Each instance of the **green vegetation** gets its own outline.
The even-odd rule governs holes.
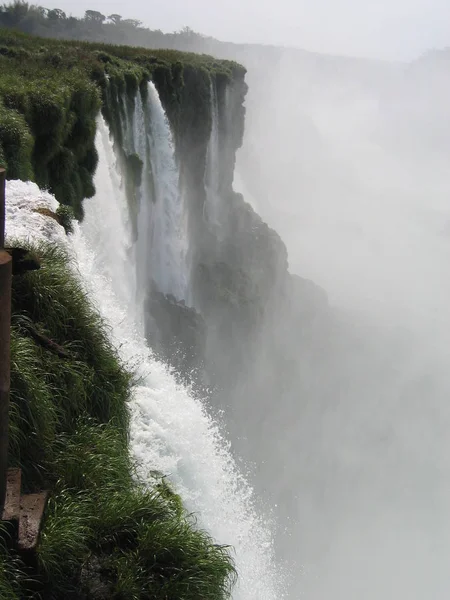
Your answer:
[[[41,245],[30,249],[41,261],[41,269],[14,278],[12,305],[13,309],[12,334],[11,454],[13,461],[18,463],[28,472],[30,465],[39,465],[39,471],[33,475],[45,480],[45,474],[52,469],[52,450],[55,436],[62,431],[69,431],[77,416],[85,413],[103,423],[114,421],[122,432],[127,430],[128,416],[125,399],[128,393],[129,377],[121,367],[108,339],[101,317],[91,307],[81,284],[71,273],[66,252],[54,246]],[[38,346],[29,334],[30,327],[58,344],[70,358],[62,359],[56,354]],[[30,394],[40,397],[36,403],[30,402]]]
[[[162,475],[156,475],[144,486],[138,483],[128,446],[128,400],[133,380],[110,343],[103,320],[91,306],[64,250],[45,244],[28,247],[30,260],[42,268],[14,276],[11,361],[10,463],[22,469],[24,491],[52,490],[35,565],[25,565],[11,548],[6,533],[0,535],[0,598],[102,599],[219,600],[228,598],[236,575],[227,547],[215,545],[209,536],[198,528]],[[151,173],[126,142],[124,121],[133,109],[137,92],[141,92],[145,104],[148,81],[153,80],[172,124],[178,150],[192,175],[203,172],[211,124],[211,89],[214,84],[220,96],[225,82],[243,78],[244,70],[234,63],[188,53],[33,37],[11,29],[0,29],[0,164],[7,167],[9,178],[31,179],[54,194],[63,205],[54,213],[46,209],[36,209],[61,223],[69,234],[73,218],[83,217],[82,200],[94,196],[93,176],[99,159],[95,147],[96,119],[100,110],[110,126],[119,159],[125,164],[125,187],[129,200],[137,203],[137,190],[143,177],[151,178]],[[34,32],[39,18],[56,31],[67,19],[57,10],[49,11],[20,2],[0,8],[0,26]],[[93,30],[104,25],[94,10],[82,21]]]
[[[64,205],[60,205],[55,212],[46,207],[39,207],[33,210],[44,216],[49,217],[53,219],[61,225],[62,225],[65,230],[66,234],[73,233],[73,221],[75,217],[73,210],[70,206]]]
[[[56,211],[56,216],[58,221],[63,227],[67,235],[68,234],[73,232],[73,227],[72,222],[74,219],[74,213],[70,206],[60,205]]]
[[[16,35],[4,33],[1,37],[0,45],[8,49],[8,53],[0,53],[0,142],[2,161],[7,168],[9,178],[31,179],[36,181],[40,187],[49,189],[61,201],[72,206],[78,218],[82,215],[81,200],[94,194],[92,178],[96,166],[94,141],[95,135],[95,119],[101,104],[100,94],[95,83],[91,81],[78,69],[64,69],[57,58],[61,58],[58,54],[42,51],[41,46],[27,49],[17,45],[18,39]],[[24,52],[29,56],[24,60]]]
[[[118,14],[104,15],[96,10],[87,10],[83,18],[68,16],[60,9],[49,9],[20,0],[16,0],[0,7],[0,27],[8,28],[42,37],[95,42],[134,46],[142,48],[179,50],[186,52],[206,53],[216,55],[224,55],[222,44],[213,38],[197,33],[187,26],[172,33],[164,33],[159,29],[153,30],[146,27],[138,20],[123,17]],[[218,73],[222,68],[226,74],[231,65],[236,77],[238,71],[244,71],[243,67],[235,63],[221,66],[218,60],[217,69]]]
[[[229,597],[235,573],[227,548],[215,544],[206,533],[198,529],[164,479],[156,475],[145,487],[138,483],[128,447],[128,402],[132,380],[109,341],[105,324],[90,304],[64,250],[45,243],[26,247],[40,261],[41,269],[13,277],[13,301],[11,366],[10,462],[21,467],[26,492],[46,488],[52,491],[38,548],[37,565],[25,565],[10,547],[6,533],[0,535],[0,598],[12,599],[42,598],[60,600],[68,598],[100,599],[221,600]]]
[[[210,81],[215,80],[218,87],[236,77],[243,78],[245,70],[234,62],[216,60],[209,56],[166,50],[148,50],[123,46],[39,38],[0,28],[0,165],[8,167],[8,178],[32,179],[42,188],[48,188],[60,202],[72,207],[76,218],[83,218],[82,200],[94,196],[93,176],[99,159],[95,148],[96,116],[101,108],[114,136],[116,146],[124,161],[129,161],[123,146],[121,121],[125,116],[126,104],[133,105],[135,95],[139,89],[145,94],[147,81],[153,79],[169,116],[178,142],[196,139],[196,146],[205,142],[210,130]],[[11,26],[33,14],[47,14],[21,2],[5,7],[0,11],[0,23]]]

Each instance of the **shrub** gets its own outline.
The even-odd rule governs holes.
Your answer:
[[[66,234],[73,233],[73,227],[74,213],[72,208],[68,206],[64,205],[60,205],[56,211],[56,214],[58,218],[59,223],[64,227]]]

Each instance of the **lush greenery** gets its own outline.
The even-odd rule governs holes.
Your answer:
[[[132,381],[110,342],[105,324],[90,304],[64,250],[47,244],[28,246],[29,254],[40,262],[41,269],[13,277],[13,304],[11,362],[10,464],[22,467],[25,490],[48,488],[52,492],[38,549],[36,565],[25,565],[9,546],[7,535],[0,535],[0,597],[11,600],[28,598],[65,599],[181,599],[188,600],[228,598],[235,575],[227,548],[214,544],[207,534],[197,528],[165,481],[157,476],[144,487],[137,482],[128,449],[128,402]]]
[[[181,136],[185,130],[191,128],[203,139],[210,128],[210,82],[213,78],[218,84],[244,75],[244,70],[233,62],[216,60],[209,56],[166,50],[146,50],[141,48],[37,38],[3,28],[0,32],[0,164],[8,168],[8,178],[32,179],[41,187],[49,189],[61,203],[71,205],[77,218],[82,218],[82,200],[95,194],[93,179],[98,159],[95,147],[96,116],[101,107],[117,143],[121,147],[120,119],[124,116],[126,102],[131,101],[140,87],[144,93],[146,81],[153,79],[168,113],[177,136]],[[18,3],[2,9],[0,22],[12,25],[16,22],[4,16],[31,10],[28,5]]]
[[[29,253],[40,261],[41,269],[14,277],[12,335],[10,450],[11,464],[22,468],[25,492],[48,487],[52,492],[35,565],[25,565],[11,548],[6,534],[0,536],[0,598],[147,599],[227,599],[236,574],[227,548],[215,544],[205,532],[200,531],[160,474],[144,487],[138,484],[128,447],[128,401],[132,380],[109,342],[104,322],[90,305],[64,251],[48,245],[30,246]],[[56,219],[70,233],[72,216],[82,218],[82,201],[95,193],[93,178],[98,160],[95,144],[96,118],[100,109],[109,123],[120,159],[126,162],[125,186],[130,199],[137,190],[144,172],[141,159],[124,144],[125,120],[139,90],[145,100],[148,80],[153,80],[171,121],[179,150],[184,155],[191,173],[199,173],[204,162],[211,121],[211,90],[214,84],[218,94],[231,79],[243,79],[244,70],[234,63],[188,53],[33,37],[12,29],[0,29],[0,164],[7,166],[9,178],[31,179],[51,191],[64,206],[47,216]],[[59,22],[62,16],[17,2],[0,10],[0,25],[34,32],[35,28],[24,26],[40,14],[43,20]],[[90,14],[88,26],[102,25]]]
[[[0,27],[13,28],[28,33],[45,37],[50,37],[101,42],[150,48],[167,48],[193,51],[198,52],[198,48],[208,44],[217,44],[217,40],[195,32],[188,27],[174,33],[164,33],[158,29],[149,29],[136,19],[125,18],[118,14],[104,15],[98,11],[92,10],[87,10],[83,18],[78,18],[68,15],[61,9],[49,9],[24,2],[17,1],[0,6]]]

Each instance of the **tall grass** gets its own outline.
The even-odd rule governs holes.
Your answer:
[[[41,269],[13,278],[12,303],[11,390],[11,460],[22,467],[32,481],[40,482],[48,479],[53,467],[54,440],[58,433],[73,431],[78,415],[86,414],[94,418],[100,423],[115,422],[125,438],[128,427],[127,401],[130,377],[121,365],[116,352],[109,342],[107,329],[99,314],[91,305],[79,280],[75,275],[70,258],[64,250],[46,243],[28,246],[29,251],[41,261]],[[64,359],[40,345],[30,333],[35,331],[55,343],[68,355]]]
[[[8,550],[9,533],[4,525],[0,523],[0,598],[3,600],[21,600],[21,588],[20,581],[25,580],[24,565],[17,556]]]
[[[10,454],[12,463],[22,467],[25,488],[31,491],[44,486],[52,490],[37,554],[37,567],[28,571],[8,548],[0,543],[0,598],[22,599],[41,598],[61,600],[66,598],[164,600],[223,600],[229,597],[236,575],[228,548],[215,544],[206,532],[201,531],[163,478],[156,476],[144,486],[138,482],[128,446],[128,404],[131,380],[109,340],[107,327],[89,301],[66,251],[46,243],[28,245],[28,251],[40,260],[41,268],[13,278]],[[51,346],[39,343],[42,337],[56,343],[62,352],[54,352]]]

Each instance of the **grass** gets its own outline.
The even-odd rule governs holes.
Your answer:
[[[9,547],[6,534],[0,534],[0,598],[7,600],[41,598],[61,600],[66,598],[164,600],[224,600],[229,597],[236,575],[228,548],[215,544],[208,534],[197,527],[195,519],[184,510],[181,500],[171,489],[164,478],[157,475],[144,486],[138,482],[128,447],[128,409],[131,379],[109,341],[107,327],[90,303],[66,252],[47,243],[28,245],[29,251],[41,261],[41,269],[13,278],[13,303],[11,364],[10,460],[22,468],[25,489],[32,491],[45,487],[52,490],[37,554],[37,565],[31,569],[25,566]],[[39,343],[32,330],[56,343],[68,353],[65,359]]]
[[[26,578],[24,570],[24,566],[18,558],[8,550],[8,533],[4,525],[0,523],[0,597],[3,600],[21,600],[21,588],[20,581]]]
[[[12,324],[11,379],[11,458],[26,471],[33,469],[33,479],[44,479],[52,464],[53,444],[56,433],[71,430],[77,415],[88,414],[100,423],[115,422],[124,433],[128,428],[128,413],[125,399],[128,393],[129,376],[120,364],[117,354],[109,342],[107,329],[100,316],[92,307],[80,282],[74,275],[70,259],[65,251],[45,242],[28,248],[41,262],[41,269],[13,279],[12,302],[13,315]],[[29,334],[30,326],[65,350],[71,358],[66,360],[42,347]]]
[[[2,163],[8,168],[8,178],[33,179],[42,187],[47,187],[61,202],[71,205],[78,217],[82,216],[81,200],[94,194],[92,179],[96,165],[90,157],[95,153],[95,119],[101,106],[100,91],[84,70],[68,64],[56,66],[46,61],[46,54],[35,50],[31,57],[25,61],[13,53],[9,55],[0,55],[0,111],[1,115],[0,142],[2,149]],[[14,36],[9,35],[3,40],[12,49]]]
[[[215,544],[188,513],[163,476],[155,476],[145,487],[138,483],[128,447],[129,401],[132,379],[109,340],[108,329],[98,312],[91,305],[67,252],[46,242],[28,246],[21,242],[40,261],[41,269],[13,277],[11,353],[10,463],[22,469],[24,490],[51,489],[51,495],[35,565],[31,570],[15,555],[7,541],[0,547],[0,598],[119,600],[224,600],[229,598],[236,575],[228,547]],[[82,199],[94,195],[93,175],[99,160],[95,148],[95,119],[101,107],[117,142],[120,146],[122,99],[131,107],[139,90],[145,95],[147,80],[153,79],[172,123],[176,140],[197,149],[188,159],[203,167],[210,126],[210,92],[213,81],[219,89],[224,82],[244,75],[233,63],[187,53],[36,38],[0,29],[0,164],[7,166],[9,178],[33,179],[42,188],[48,188],[65,207],[53,214],[69,233],[73,217],[82,218]],[[130,194],[138,186],[143,168],[134,155],[124,156],[130,175]]]
[[[0,29],[0,166],[6,166],[8,177],[35,181],[42,188],[48,188],[62,204],[71,206],[77,219],[83,216],[82,200],[95,194],[93,179],[98,159],[95,148],[96,116],[101,108],[114,134],[117,145],[121,145],[119,119],[122,104],[118,99],[124,96],[132,103],[139,89],[145,93],[145,83],[153,79],[172,124],[177,142],[195,136],[197,145],[202,145],[208,139],[211,124],[210,103],[211,82],[215,82],[219,95],[223,95],[225,83],[244,76],[245,70],[234,62],[217,60],[209,56],[170,50],[158,50],[76,41],[38,38],[7,29]]]
[[[70,206],[60,205],[57,209],[56,214],[58,221],[63,227],[66,233],[66,234],[73,233],[73,221],[75,218],[74,212]]]

